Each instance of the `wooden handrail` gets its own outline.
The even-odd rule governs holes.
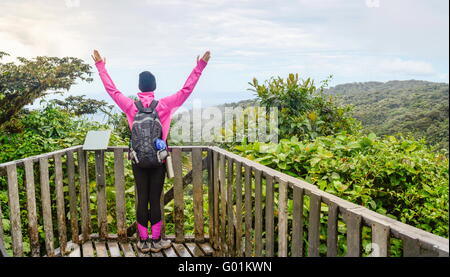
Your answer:
[[[79,145],[55,151],[38,155],[25,158],[8,162],[0,164],[0,169],[5,168],[10,165],[22,165],[25,161],[29,160],[33,162],[39,161],[40,158],[46,158],[59,154],[63,154],[68,152],[69,151],[74,151],[79,149],[83,146]]]

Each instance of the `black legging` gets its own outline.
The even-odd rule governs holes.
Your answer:
[[[138,203],[137,208],[137,222],[143,226],[148,228],[148,220],[153,225],[161,220],[160,198],[164,184],[166,167],[164,165],[160,167],[147,169],[145,168],[141,168],[132,163],[132,168],[137,188],[137,199]],[[148,207],[150,202],[150,210]]]

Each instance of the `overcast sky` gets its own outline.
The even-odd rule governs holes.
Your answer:
[[[188,103],[194,99],[201,99],[204,106],[252,98],[248,83],[254,76],[262,81],[272,76],[285,76],[289,73],[298,73],[304,77],[312,77],[319,81],[325,79],[330,74],[334,75],[331,85],[350,82],[371,81],[406,80],[413,79],[449,82],[449,0],[271,0],[100,0],[0,0],[0,50],[16,56],[31,57],[41,55],[79,57],[91,63],[90,55],[93,48],[98,49],[107,59],[107,67],[117,86],[127,95],[138,93],[137,82],[139,72],[150,70],[157,78],[157,97],[166,96],[179,90],[194,66],[196,56],[207,50],[211,50],[212,58]],[[77,85],[70,90],[69,94],[85,94],[93,98],[109,100],[96,73],[94,83]]]

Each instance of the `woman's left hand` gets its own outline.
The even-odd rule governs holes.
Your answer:
[[[104,58],[102,58],[99,52],[97,51],[99,50],[94,50],[93,55],[91,55],[91,56],[95,62],[96,63],[102,61],[106,63],[106,58],[102,57]]]

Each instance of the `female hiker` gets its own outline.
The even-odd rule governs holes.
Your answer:
[[[154,75],[146,70],[139,74],[139,91],[137,95],[140,101],[136,102],[122,94],[116,87],[105,68],[105,59],[101,57],[98,51],[94,50],[92,57],[98,70],[100,77],[107,92],[122,111],[126,114],[132,134],[131,142],[135,145],[130,147],[133,173],[137,189],[137,227],[139,235],[138,249],[142,252],[156,252],[171,247],[171,241],[162,239],[160,233],[162,223],[161,219],[160,198],[163,188],[165,178],[166,168],[160,158],[151,160],[156,156],[157,148],[153,148],[154,142],[161,144],[166,148],[171,118],[173,114],[186,100],[192,92],[203,70],[206,66],[210,58],[210,51],[206,52],[200,60],[197,56],[197,63],[181,90],[172,95],[156,100],[154,94],[156,83]],[[148,135],[152,131],[158,135],[149,139],[135,138],[143,133]],[[147,152],[136,153],[133,149],[149,146]],[[151,225],[151,240],[148,233],[148,224],[149,220]],[[153,129],[143,132],[144,127]],[[151,145],[147,142],[152,139]]]

